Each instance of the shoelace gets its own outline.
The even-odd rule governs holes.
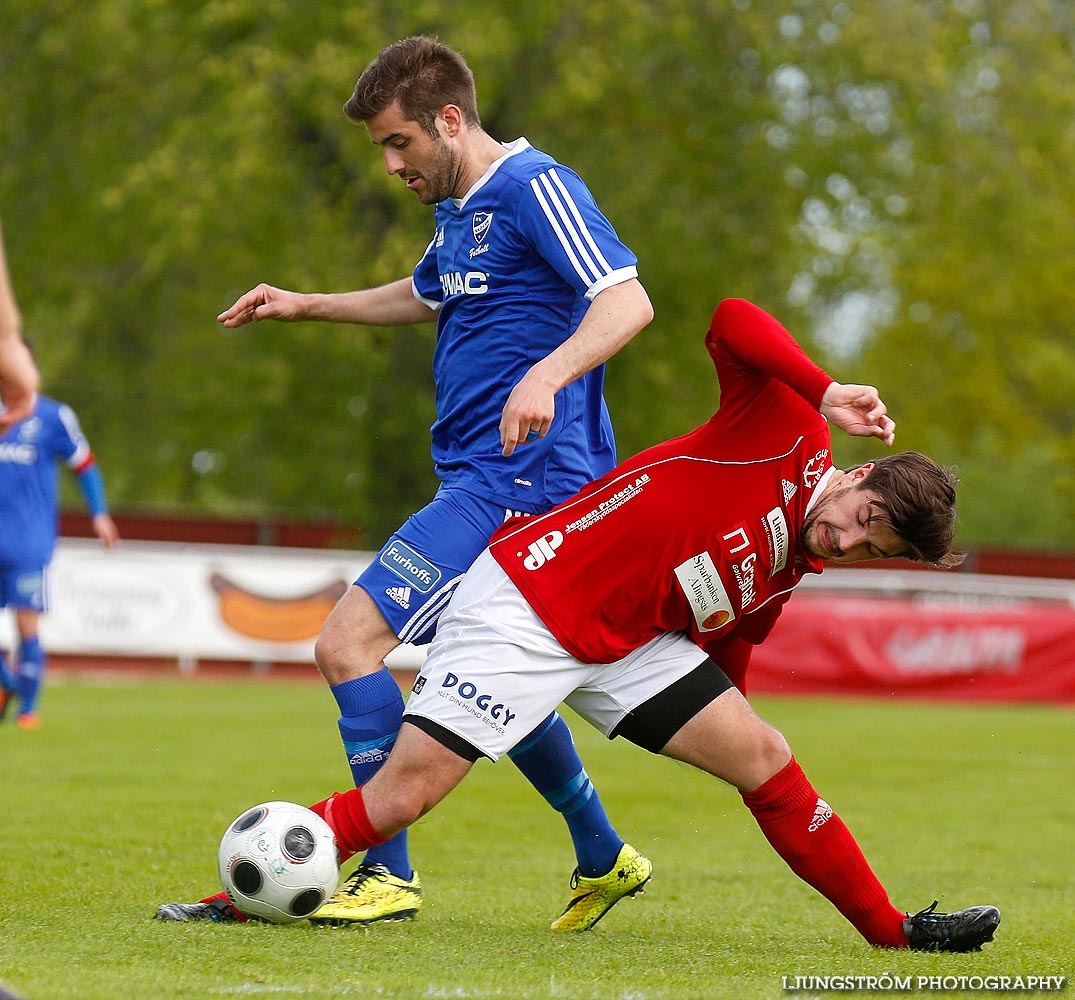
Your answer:
[[[910,917],[912,923],[919,920],[925,920],[934,917],[934,918],[946,916],[946,914],[935,913],[936,909],[939,904],[939,900],[934,900],[932,904]]]
[[[354,896],[369,879],[376,878],[382,881],[387,881],[389,874],[388,869],[382,865],[362,863],[348,879],[342,891]]]

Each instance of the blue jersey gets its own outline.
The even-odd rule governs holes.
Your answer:
[[[437,417],[432,427],[432,453],[437,474],[444,485],[466,489],[505,507],[542,513],[615,465],[615,443],[603,395],[603,364],[557,392],[555,420],[545,438],[517,448],[510,458],[503,457],[498,425],[510,392],[534,364],[548,355],[573,334],[592,299],[603,289],[636,276],[637,257],[622,243],[579,176],[518,138],[462,199],[443,200],[435,209],[436,235],[413,273],[414,295],[439,313],[433,368],[436,386]]]
[[[58,529],[58,462],[64,462],[77,473],[94,463],[91,451],[74,413],[68,405],[46,397],[39,397],[33,414],[9,428],[0,438],[0,567],[29,569],[42,568],[51,560]]]

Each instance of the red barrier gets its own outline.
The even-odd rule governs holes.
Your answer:
[[[858,597],[799,593],[790,600],[769,639],[752,656],[748,676],[748,692],[829,694],[997,701],[1075,702],[1075,608],[1059,603],[1022,602],[980,607],[944,606],[908,598]]]

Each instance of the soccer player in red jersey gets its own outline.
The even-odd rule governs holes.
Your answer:
[[[844,823],[808,781],[782,735],[755,713],[739,691],[750,647],[763,642],[794,587],[805,574],[821,572],[826,562],[847,563],[898,556],[944,567],[961,561],[952,550],[956,482],[949,472],[917,453],[894,454],[846,471],[832,466],[829,425],[891,445],[896,427],[872,386],[840,384],[812,363],[778,321],[747,301],[727,300],[717,308],[706,341],[721,387],[721,406],[711,420],[687,435],[646,450],[543,516],[504,525],[458,587],[409,701],[399,739],[385,767],[366,785],[316,804],[336,833],[342,852],[358,852],[405,827],[437,804],[482,756],[497,759],[563,700],[600,731],[694,765],[734,785],[772,846],[800,877],[830,900],[872,946],[952,951],[976,950],[992,938],[1001,916],[991,905],[941,915],[932,906],[911,916],[894,906]]]

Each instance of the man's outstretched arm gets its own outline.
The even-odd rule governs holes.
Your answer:
[[[39,374],[29,350],[21,336],[21,318],[10,280],[3,244],[2,231],[0,231],[0,404],[0,434],[11,425],[27,417],[32,412],[39,383]]]

